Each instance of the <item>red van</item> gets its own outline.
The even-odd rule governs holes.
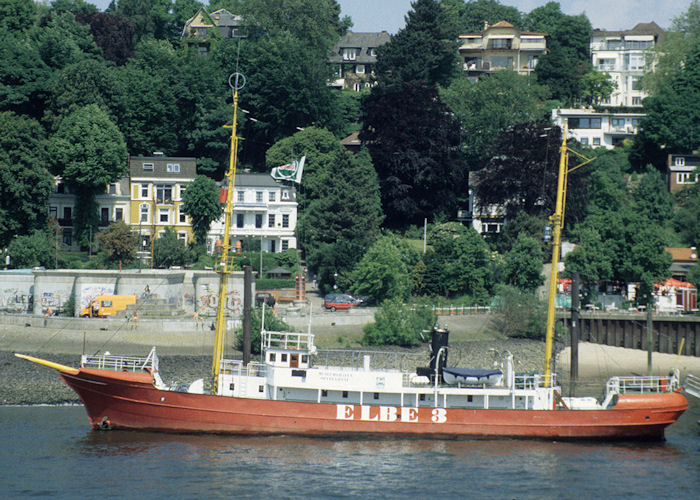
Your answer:
[[[327,294],[324,298],[324,307],[329,310],[334,311],[338,309],[348,309],[357,305],[356,300],[352,296],[345,294]]]

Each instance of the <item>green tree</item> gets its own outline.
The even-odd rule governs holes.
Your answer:
[[[202,244],[206,242],[206,237],[212,222],[220,216],[222,212],[219,202],[219,189],[216,184],[211,178],[201,175],[197,175],[192,183],[189,184],[183,196],[183,201],[182,210],[191,217],[193,231],[196,243]]]
[[[6,28],[12,31],[22,31],[27,30],[33,26],[37,13],[37,6],[34,1],[18,0],[2,0],[0,3],[0,28]]]
[[[96,60],[101,54],[90,33],[90,28],[76,21],[74,15],[69,12],[61,12],[53,14],[42,20],[42,27],[32,33],[38,48],[41,58],[49,67],[59,69],[86,58]]]
[[[542,249],[540,243],[535,239],[521,233],[510,251],[505,256],[505,275],[506,283],[515,287],[525,292],[533,292],[544,283],[544,276],[542,275],[543,263]]]
[[[128,265],[136,256],[138,237],[134,232],[132,232],[129,226],[122,221],[111,223],[107,228],[97,233],[96,239],[107,261],[114,264],[118,263]]]
[[[303,41],[307,48],[307,53],[312,53],[325,58],[334,45],[345,32],[348,26],[349,20],[340,18],[341,8],[336,0],[243,0],[240,4],[240,13],[247,23],[251,36],[254,40],[270,34],[286,33],[298,40]]]
[[[0,173],[0,247],[5,247],[14,236],[27,234],[46,227],[48,197],[53,189],[53,178],[44,167],[47,160],[44,131],[36,121],[10,112],[1,112],[0,117]]]
[[[644,100],[646,116],[641,120],[639,133],[635,139],[635,151],[632,160],[639,166],[650,162],[661,171],[665,166],[667,151],[680,152],[691,152],[700,146],[700,46],[694,48],[688,57],[683,68],[673,75],[668,82],[664,82],[656,93]]]
[[[454,30],[455,24],[449,19],[447,10],[442,8],[438,0],[416,0],[406,17],[406,26],[402,29],[386,44],[377,48],[377,62],[375,68],[377,79],[381,85],[401,85],[410,82],[420,81],[428,85],[440,84],[445,86],[457,73],[457,34]]]
[[[172,228],[168,227],[165,231],[154,243],[154,256],[155,266],[159,268],[163,268],[167,269],[171,266],[183,266],[192,260],[191,253],[188,248],[185,241],[179,240],[176,233]]]
[[[632,203],[628,201],[616,209],[612,207],[608,209],[594,207],[584,221],[574,229],[581,236],[585,254],[577,257],[579,268],[572,269],[588,275],[591,281],[595,275],[596,268],[601,271],[601,279],[605,279],[606,268],[600,265],[600,261],[609,261],[612,272],[610,279],[623,283],[643,283],[646,289],[650,290],[654,283],[668,277],[671,260],[670,254],[665,251],[667,244],[665,231],[659,226],[654,224]],[[601,244],[597,242],[596,231],[600,235]]]
[[[488,246],[478,233],[471,227],[467,228],[457,223],[446,223],[436,225],[430,233],[427,240],[431,242],[432,250],[425,257],[426,270],[424,278],[424,285],[427,292],[432,295],[451,296],[461,294],[469,295],[475,303],[485,303],[488,298],[488,288],[491,284],[490,265],[490,254]]]
[[[117,180],[126,173],[126,161],[127,151],[122,135],[104,110],[95,104],[90,104],[79,109],[63,119],[57,131],[49,140],[49,155],[51,159],[54,173],[61,176],[69,185],[74,187],[77,193],[76,204],[85,208],[76,211],[74,224],[76,237],[84,247],[89,244],[89,233],[96,233],[97,215],[94,200],[94,195],[104,189],[106,185]]]
[[[305,211],[311,201],[319,198],[329,176],[335,169],[336,165],[343,153],[343,147],[335,136],[327,130],[317,127],[308,127],[303,130],[281,140],[268,149],[266,153],[266,169],[269,170],[275,167],[286,164],[306,156],[302,180],[302,187],[297,194],[297,199],[300,209],[300,217],[304,217]]]
[[[301,186],[297,193],[299,216],[297,224],[297,238],[301,247],[306,251],[309,268],[318,273],[320,286],[324,288],[334,286],[334,274],[340,273],[349,281],[349,274],[353,266],[378,235],[383,216],[381,209],[377,177],[370,158],[366,151],[353,155],[347,152],[336,138],[329,131],[314,127],[309,127],[273,145],[267,152],[267,168],[272,168],[306,156]]]
[[[576,245],[575,249],[564,258],[566,271],[568,276],[577,271],[587,291],[587,295],[591,296],[597,285],[597,282],[603,280],[608,281],[612,279],[613,275],[612,263],[614,257],[598,231],[592,227],[583,227],[575,233],[574,241]]]
[[[351,289],[351,293],[359,295],[367,295],[376,303],[380,303],[387,299],[395,299],[406,300],[409,296],[411,289],[411,276],[405,253],[409,251],[408,247],[395,236],[382,236],[369,248],[362,258],[354,268],[352,278],[354,283]]]
[[[477,82],[473,82],[465,78],[455,79],[447,89],[441,90],[440,94],[441,98],[454,114],[461,125],[463,147],[470,165],[475,168],[486,152],[486,146],[504,132],[509,127],[515,124],[549,119],[551,109],[545,104],[550,95],[549,88],[537,84],[526,77],[511,71],[499,71]]]
[[[84,0],[53,0],[51,3],[51,10],[58,12],[66,11],[78,14],[82,14],[97,13],[98,11],[95,5],[88,3]]]
[[[108,65],[102,61],[84,59],[73,64],[69,64],[54,75],[54,79],[48,101],[44,121],[51,130],[57,130],[60,125],[61,120],[85,106],[92,104],[97,105],[106,112],[110,120],[116,121],[113,110],[116,104],[122,101],[122,95],[126,93],[125,88],[118,79],[118,74]]]
[[[481,32],[484,28],[485,21],[490,25],[496,24],[501,21],[509,22],[518,28],[522,27],[522,13],[515,7],[502,5],[496,0],[469,0],[464,2],[465,6],[461,17],[463,25],[463,30],[470,32]]]
[[[535,72],[539,82],[550,87],[554,98],[570,103],[580,95],[580,79],[592,69],[589,60],[589,42],[592,32],[592,28],[590,22],[584,14],[576,16],[569,16],[555,10],[551,2],[538,9],[544,9],[541,16],[536,8],[530,13],[529,18],[532,22],[531,29],[538,31],[546,31],[550,36],[548,40],[548,53],[540,58]]]
[[[539,300],[535,294],[522,291],[516,288],[505,285],[497,285],[494,303],[494,314],[491,321],[490,326],[493,331],[514,338],[525,338],[539,340],[543,340],[545,336],[547,315],[545,302]]]
[[[435,88],[416,83],[408,83],[397,89],[383,89],[376,86],[363,105],[364,121],[360,139],[367,143],[379,179],[383,206],[389,227],[404,227],[411,224],[422,224],[425,218],[453,217],[461,201],[468,198],[468,174],[464,156],[459,150],[461,139],[461,130],[458,122],[441,101]]]
[[[27,33],[11,31],[6,27],[0,26],[0,111],[9,110],[28,114],[35,118],[41,118],[51,78],[51,71],[41,58],[37,46]]]
[[[644,88],[652,95],[656,94],[660,88],[676,77],[678,73],[686,67],[688,57],[696,47],[700,38],[700,3],[696,0],[691,0],[687,11],[672,20],[671,30],[666,31],[662,41],[656,44],[653,51],[648,55],[650,59],[656,62],[653,72],[646,74],[643,79]]]
[[[560,4],[554,1],[549,1],[545,5],[535,8],[524,16],[524,29],[550,34],[554,32],[563,15]]]
[[[640,213],[650,221],[655,224],[662,227],[667,225],[672,219],[674,214],[673,202],[665,181],[661,174],[649,164],[646,172],[641,178],[633,193],[635,204]]]
[[[175,18],[171,12],[172,5],[172,0],[119,0],[116,4],[115,14],[121,15],[126,17],[135,25],[135,40],[139,41],[145,38],[150,37],[167,40],[176,41],[180,33],[182,26],[175,25]]]
[[[6,253],[10,255],[10,268],[30,268],[38,266],[42,266],[48,268],[54,268],[55,249],[53,246],[53,240],[46,231],[37,230],[28,235],[16,236],[10,243]]]
[[[297,225],[297,236],[307,253],[310,269],[318,271],[322,286],[334,283],[328,279],[335,273],[350,273],[352,268],[379,234],[379,229],[383,219],[376,175],[366,153],[355,156],[346,151],[341,151],[332,171],[328,168],[317,198],[309,202]],[[330,252],[327,245],[331,245],[335,248]]]
[[[598,105],[605,99],[609,98],[617,87],[617,83],[610,79],[609,73],[603,73],[593,70],[583,75],[579,82],[580,96],[583,101],[590,105]]]
[[[421,344],[421,332],[433,326],[437,318],[431,309],[426,306],[406,306],[398,299],[390,299],[383,302],[375,314],[375,322],[363,326],[362,345],[396,345],[406,347],[415,346]]]
[[[241,105],[249,112],[246,116],[255,119],[245,121],[243,125],[245,140],[241,154],[241,158],[259,168],[263,165],[266,149],[272,144],[295,133],[298,129],[316,125],[322,127],[331,122],[335,108],[331,91],[327,84],[332,72],[324,57],[313,57],[313,52],[309,54],[307,42],[294,37],[287,32],[271,33],[257,42],[242,43],[240,67],[245,71],[248,67],[256,75],[249,79],[241,94]],[[236,67],[234,58],[225,68],[233,72]]]
[[[508,219],[501,232],[487,240],[492,248],[500,253],[504,254],[512,249],[520,235],[523,234],[532,238],[539,242],[544,256],[545,248],[549,248],[544,240],[544,234],[543,233],[546,220],[543,218],[533,216],[521,211],[512,219]]]
[[[689,246],[700,247],[700,217],[697,215],[700,214],[700,184],[696,184],[691,187],[686,188],[678,193],[678,208],[673,220],[674,227],[679,234],[683,242]]]

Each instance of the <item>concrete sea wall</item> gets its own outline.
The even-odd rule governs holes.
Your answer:
[[[212,271],[168,270],[35,270],[31,271],[0,271],[0,312],[42,314],[49,308],[54,311],[62,311],[69,299],[74,297],[75,315],[95,297],[102,294],[136,295],[141,298],[147,285],[150,290],[150,299],[166,303],[176,309],[192,314],[196,309],[203,315],[214,315],[217,307],[219,287],[219,276]],[[243,289],[243,272],[237,272],[230,275],[227,285],[226,308],[229,315],[238,316],[242,311]]]

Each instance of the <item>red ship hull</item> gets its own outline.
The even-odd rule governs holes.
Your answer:
[[[487,436],[574,439],[663,439],[665,427],[675,422],[688,407],[686,397],[676,392],[620,395],[616,404],[608,410],[542,410],[431,408],[411,408],[299,402],[239,398],[174,392],[155,388],[150,373],[118,372],[83,368],[75,373],[58,372],[60,376],[79,396],[85,405],[92,427],[96,429],[103,428],[196,433],[249,434],[288,434],[326,436],[361,434],[375,434],[426,437],[483,437]]]

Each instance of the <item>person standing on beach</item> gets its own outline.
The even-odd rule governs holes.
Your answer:
[[[47,325],[47,323],[48,317],[52,315],[53,313],[52,309],[48,306],[45,311],[43,325],[45,328]]]

